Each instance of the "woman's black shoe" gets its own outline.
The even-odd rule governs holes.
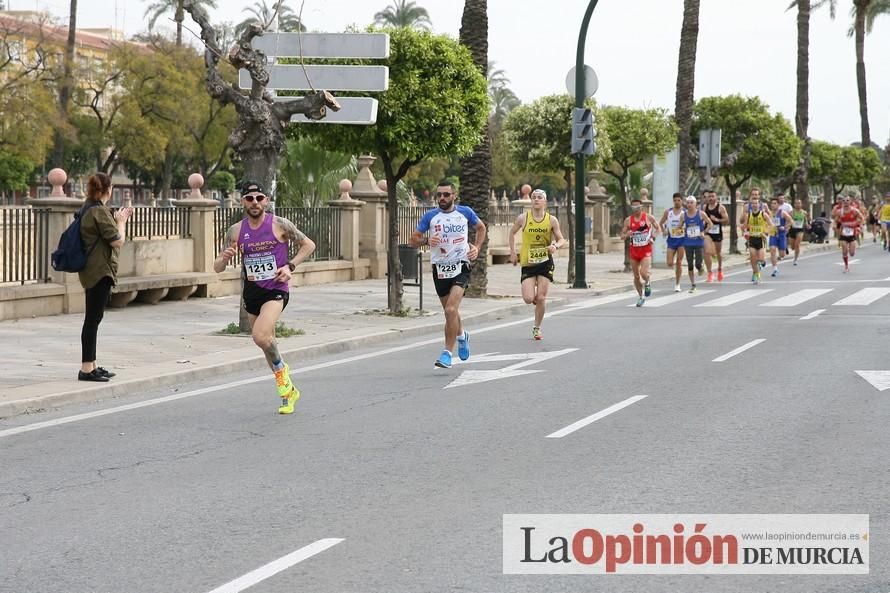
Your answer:
[[[78,372],[78,380],[81,381],[105,382],[109,382],[109,377],[103,375],[98,372],[98,368],[88,373],[81,371]]]
[[[106,369],[102,367],[97,367],[95,370],[102,376],[106,377],[110,379],[116,376],[116,373],[109,371]]]

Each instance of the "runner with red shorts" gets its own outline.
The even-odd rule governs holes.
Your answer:
[[[631,201],[632,215],[625,219],[621,236],[625,240],[630,240],[629,255],[634,277],[634,285],[639,295],[636,306],[641,307],[645,302],[645,298],[651,295],[650,276],[650,270],[652,258],[652,245],[655,236],[661,229],[654,217],[643,211],[641,198],[635,198]]]

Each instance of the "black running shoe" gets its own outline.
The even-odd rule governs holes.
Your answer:
[[[116,376],[116,373],[109,371],[106,369],[102,367],[97,367],[96,370],[99,374],[108,378],[112,378]]]

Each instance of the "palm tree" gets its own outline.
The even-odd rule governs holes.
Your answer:
[[[488,82],[488,93],[490,101],[490,112],[489,125],[492,133],[499,129],[509,111],[510,111],[521,103],[517,96],[508,86],[510,80],[506,75],[505,70],[496,68],[494,61],[489,61],[487,65],[487,70],[486,75]]]
[[[251,24],[258,23],[265,28],[275,20],[277,25],[277,31],[284,32],[305,32],[307,29],[297,14],[281,0],[273,2],[271,6],[267,5],[266,0],[257,0],[252,7],[245,8],[241,11],[252,14],[235,27],[235,36],[239,37]]]
[[[861,125],[861,146],[871,146],[870,129],[868,118],[866,74],[864,56],[864,45],[866,33],[871,33],[874,22],[879,15],[890,14],[890,0],[853,0],[853,4],[850,14],[854,22],[847,33],[855,39],[857,84]],[[837,0],[820,0],[812,5],[814,9],[828,3],[830,10],[830,15],[833,20],[836,16]]]
[[[345,178],[353,178],[357,173],[357,162],[354,156],[325,150],[307,138],[286,140],[286,151],[279,165],[277,181],[277,206],[310,207],[321,206],[329,199],[338,197],[339,182]]]
[[[797,135],[803,142],[803,150],[798,168],[795,172],[795,196],[808,203],[808,179],[810,162],[811,144],[808,135],[809,85],[809,36],[811,5],[811,0],[793,0],[787,10],[797,7],[798,11],[797,18],[798,45],[797,52],[797,80],[796,113],[795,122]]]
[[[694,88],[695,66],[697,51],[697,41],[699,26],[699,8],[700,0],[684,0],[684,16],[682,25],[678,64],[678,71],[676,87],[675,118],[679,127],[678,141],[679,147],[679,168],[680,192],[685,190],[690,169],[692,116],[694,103]]]
[[[184,18],[184,13],[183,0],[156,0],[153,4],[149,5],[146,10],[144,16],[149,17],[148,26],[149,31],[153,30],[159,18],[170,11],[174,11],[174,20],[176,23],[176,43],[177,47],[182,46],[182,25]],[[194,4],[200,5],[204,8],[216,8],[216,0],[193,0]]]
[[[375,23],[383,27],[408,28],[412,28],[424,30],[429,30],[432,26],[427,10],[421,6],[417,6],[415,2],[406,0],[394,0],[393,4],[388,6],[382,11],[378,12],[374,15]]]
[[[473,208],[482,220],[487,220],[491,175],[491,149],[487,123],[478,143],[471,154],[461,159],[460,189],[459,193],[461,202]],[[488,53],[488,29],[487,0],[465,0],[459,36],[460,43],[468,48],[477,67],[484,75],[489,68]],[[487,290],[487,251],[488,241],[486,240],[477,258],[467,291],[467,297],[485,297]]]
[[[69,13],[69,23],[66,47],[63,63],[63,74],[59,92],[59,110],[61,121],[67,123],[69,119],[68,108],[73,86],[73,79],[72,74],[75,57],[77,9],[77,0],[70,0]],[[53,167],[61,167],[63,163],[65,150],[65,141],[61,130],[55,130],[54,145],[51,161]]]
[[[493,133],[500,128],[510,111],[521,104],[521,102],[512,90],[505,86],[489,87],[489,96],[491,103],[489,125]]]

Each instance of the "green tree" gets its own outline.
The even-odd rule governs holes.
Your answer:
[[[246,7],[242,11],[251,15],[235,26],[235,37],[241,36],[251,25],[256,24],[263,30],[272,27],[274,19],[274,30],[282,32],[305,32],[307,28],[292,8],[288,6],[281,0],[268,5],[265,0],[259,0],[251,7]]]
[[[372,152],[380,157],[387,181],[389,225],[388,253],[389,311],[396,313],[402,310],[402,279],[398,256],[398,208],[397,185],[413,167],[426,159],[469,154],[481,138],[488,112],[485,78],[475,65],[469,51],[451,38],[405,28],[389,30],[391,54],[386,63],[390,74],[389,89],[377,95],[379,101],[377,123],[372,126],[306,126],[306,135],[316,138],[329,149],[355,153]]]
[[[278,178],[279,182],[277,203],[284,206],[313,207],[322,205],[332,198],[338,197],[340,181],[345,178],[353,178],[357,172],[357,165],[355,157],[349,154],[326,150],[309,138],[287,139],[285,153],[280,163]]]
[[[700,0],[684,0],[684,13],[681,31],[675,102],[675,116],[678,127],[678,140],[680,191],[685,191],[691,169],[690,162],[690,157],[692,153],[691,131],[694,96],[695,65],[697,53],[697,42],[699,27],[699,8]]]
[[[228,197],[236,189],[236,179],[234,175],[228,171],[218,170],[211,176],[207,182],[208,189],[215,190],[222,192],[224,197]]]
[[[6,204],[6,194],[10,191],[26,191],[29,187],[30,183],[35,166],[33,162],[18,155],[10,153],[0,148],[0,205]]]
[[[503,125],[504,139],[510,159],[517,168],[537,174],[552,173],[561,173],[569,203],[573,201],[573,176],[575,161],[570,153],[571,139],[571,116],[575,98],[567,94],[543,96],[530,104],[520,105],[510,112]],[[611,157],[608,132],[601,125],[597,140],[598,152],[587,161],[590,167],[595,170]],[[574,217],[570,213],[567,217],[567,234],[570,248],[567,281],[571,284],[574,280]],[[590,99],[586,104],[597,114],[595,103]]]
[[[811,141],[810,174],[811,179],[821,184],[823,189],[823,203],[821,207],[822,211],[828,211],[829,205],[842,188],[838,183],[838,175],[841,164],[842,147],[834,144],[818,140]]]
[[[148,30],[152,31],[160,17],[170,12],[174,12],[174,20],[176,24],[176,46],[182,46],[182,35],[184,16],[183,0],[156,0],[146,8],[144,16],[149,17],[148,24]],[[202,5],[206,8],[217,8],[216,0],[195,0],[196,3]]]
[[[629,173],[634,166],[655,155],[661,155],[669,151],[676,141],[678,130],[678,126],[663,109],[634,109],[623,107],[607,106],[602,109],[603,124],[610,139],[612,159],[603,171],[615,179],[618,186],[622,217],[626,218],[629,214]],[[630,270],[628,242],[625,242],[625,272]]]
[[[420,30],[430,30],[432,25],[427,10],[412,1],[406,0],[394,0],[393,4],[388,6],[383,10],[374,14],[374,23],[382,27],[407,28],[412,28]]]
[[[708,97],[698,101],[694,111],[693,133],[697,134],[699,129],[722,128],[722,146],[724,156],[717,174],[722,175],[731,195],[730,216],[732,220],[730,253],[738,253],[737,244],[738,236],[735,191],[753,177],[774,178],[789,175],[797,165],[800,151],[800,142],[789,123],[780,115],[771,114],[767,105],[756,97],[743,97],[739,95]]]

